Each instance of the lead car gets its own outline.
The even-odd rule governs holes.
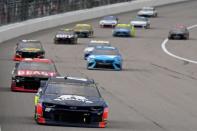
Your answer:
[[[94,81],[89,79],[80,78],[72,77],[54,77],[46,81],[41,81],[41,86],[38,91],[35,97],[35,121],[39,124],[60,125],[71,126],[94,127],[105,128],[107,124],[108,114],[108,106],[102,97]]]

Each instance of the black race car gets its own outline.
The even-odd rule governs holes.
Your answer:
[[[13,60],[18,61],[20,61],[24,58],[44,58],[45,54],[45,52],[42,45],[40,41],[36,40],[21,40],[21,41],[17,43],[15,53]]]
[[[58,31],[56,35],[55,34],[54,43],[56,44],[60,43],[65,44],[77,44],[78,35],[77,37],[77,35],[73,30],[69,29],[65,29]]]
[[[59,75],[55,66],[52,60],[46,59],[40,59],[36,58],[32,59],[28,58],[26,58],[19,62],[21,63],[16,63],[14,70],[13,68],[12,76],[11,89],[12,91],[29,92],[37,92],[37,91],[40,86],[40,81],[42,80],[46,80],[50,77],[53,77]]]
[[[172,29],[170,31],[168,37],[170,39],[187,39],[185,40],[189,39],[189,31],[186,26],[182,25],[178,25],[176,26]]]
[[[108,106],[104,100],[101,96],[99,91],[96,85],[93,80],[86,79],[82,78],[70,77],[53,77],[45,82],[43,81],[35,97],[35,119],[38,124],[64,125],[69,126],[75,126],[94,127],[98,127],[102,128],[106,127],[108,115]]]

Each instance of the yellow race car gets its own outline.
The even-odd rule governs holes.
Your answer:
[[[117,25],[113,31],[113,36],[118,37],[134,37],[135,35],[135,30],[134,26],[133,26],[130,24],[117,24]]]
[[[73,30],[74,30],[74,31],[78,36],[79,37],[92,37],[94,33],[93,28],[90,24],[78,24],[76,25],[75,26]]]

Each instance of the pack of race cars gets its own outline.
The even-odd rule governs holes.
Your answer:
[[[95,81],[91,79],[68,76],[61,76],[57,69],[53,60],[47,59],[45,57],[45,51],[40,41],[36,40],[22,40],[17,43],[13,60],[17,61],[12,72],[11,89],[12,91],[23,92],[37,92],[34,99],[35,103],[35,112],[34,116],[35,120],[38,124],[45,124],[60,125],[75,126],[98,127],[103,128],[107,126],[108,113],[109,109],[107,104],[101,95]],[[112,69],[118,71],[122,70],[123,66],[123,58],[118,48],[114,47],[113,44],[105,40],[91,40],[87,45],[83,53],[83,57],[86,62],[86,67],[88,70],[99,69]],[[129,24],[119,23],[119,18],[115,16],[104,16],[99,22],[99,26],[102,28],[109,27],[113,29],[112,36],[117,37],[135,37],[135,28],[140,27],[146,29],[150,29],[150,22],[149,17],[157,17],[158,14],[154,7],[145,7],[140,11],[138,12],[138,16],[134,17]],[[90,38],[94,36],[94,31],[92,26],[88,24],[77,24],[76,26],[70,29],[62,29],[57,32],[53,40],[55,44],[78,44],[78,38]],[[168,39],[189,39],[189,32],[186,26],[182,25],[177,25],[169,32]]]

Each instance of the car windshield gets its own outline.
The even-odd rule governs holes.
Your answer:
[[[19,43],[18,48],[20,49],[27,48],[31,48],[42,49],[42,47],[40,43],[38,42],[32,42],[28,43]]]
[[[18,70],[31,70],[42,71],[46,71],[55,72],[56,70],[55,69],[55,65],[51,63],[47,63],[41,62],[43,63],[39,62],[28,62],[24,61],[26,62],[20,62],[19,67],[18,65]]]
[[[95,49],[92,54],[95,55],[118,55],[118,51],[115,49]]]
[[[76,83],[65,83],[61,82],[63,83],[49,83],[45,91],[45,94],[50,94],[67,95],[76,95],[83,96],[96,97],[100,97],[100,95],[97,89],[97,88],[90,84]]]
[[[107,16],[102,19],[104,20],[116,20],[116,17],[112,16]]]

